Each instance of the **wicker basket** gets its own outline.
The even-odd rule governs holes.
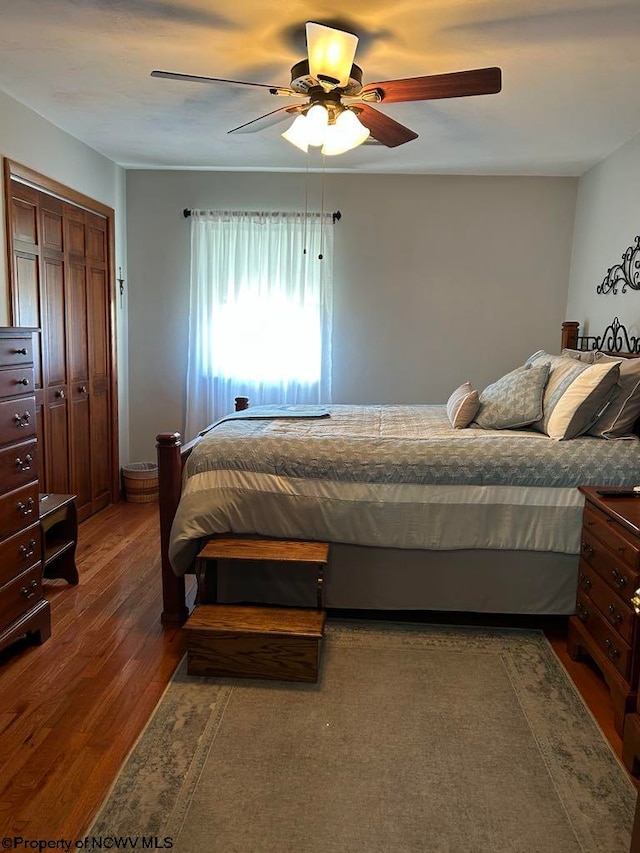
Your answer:
[[[125,495],[127,502],[146,503],[156,501],[159,493],[158,484],[158,469],[156,464],[152,462],[140,462],[136,463],[130,463],[122,467]]]

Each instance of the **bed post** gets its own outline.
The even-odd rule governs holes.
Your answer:
[[[181,444],[179,433],[164,433],[157,436],[157,453],[159,488],[159,511],[160,519],[163,608],[161,620],[164,625],[171,626],[183,625],[188,615],[185,598],[185,578],[176,576],[169,561],[168,552],[171,527],[180,498],[182,481]]]
[[[577,349],[579,323],[574,321],[565,321],[562,325],[562,349]]]

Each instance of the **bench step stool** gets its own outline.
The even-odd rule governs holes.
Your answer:
[[[188,673],[192,675],[250,678],[316,683],[318,679],[320,648],[325,622],[325,612],[316,610],[233,605],[197,605],[186,623]]]
[[[187,637],[187,659],[189,675],[237,677],[312,682],[318,681],[320,651],[326,615],[323,609],[324,567],[328,561],[329,547],[327,543],[305,541],[220,537],[208,541],[199,552],[196,569],[198,577],[198,602],[184,627]],[[315,564],[317,568],[317,609],[215,604],[218,561],[276,561],[293,564]]]

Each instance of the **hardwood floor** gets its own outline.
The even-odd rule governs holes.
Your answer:
[[[17,835],[32,839],[76,839],[82,837],[136,739],[154,709],[185,650],[183,631],[163,628],[160,623],[161,599],[157,505],[119,502],[80,524],[77,560],[81,583],[73,588],[63,581],[45,581],[45,594],[52,606],[52,637],[41,646],[16,645],[0,655],[0,837]],[[617,755],[621,756],[621,742],[613,727],[613,712],[606,686],[594,667],[571,661],[565,652],[565,619],[539,621]]]

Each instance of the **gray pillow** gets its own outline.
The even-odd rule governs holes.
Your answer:
[[[481,427],[487,429],[509,429],[527,426],[541,419],[543,415],[543,396],[549,373],[549,365],[545,363],[539,366],[520,366],[487,387],[480,396],[480,407],[474,421]]]
[[[620,374],[616,388],[607,406],[588,431],[589,434],[607,439],[634,438],[633,428],[640,415],[640,358],[623,358],[619,359],[599,352],[596,363],[619,362]]]
[[[447,415],[453,427],[457,429],[468,427],[478,410],[479,404],[479,396],[478,391],[473,389],[470,383],[467,381],[453,391],[448,400],[446,406]]]
[[[533,428],[542,432],[557,440],[564,440],[576,437],[588,431],[603,412],[615,392],[620,371],[618,358],[611,363],[597,360],[594,364],[585,363],[569,357],[549,355],[542,350],[527,359],[527,364],[539,366],[545,363],[550,364],[550,372],[543,399],[544,414],[542,419],[533,425]]]

